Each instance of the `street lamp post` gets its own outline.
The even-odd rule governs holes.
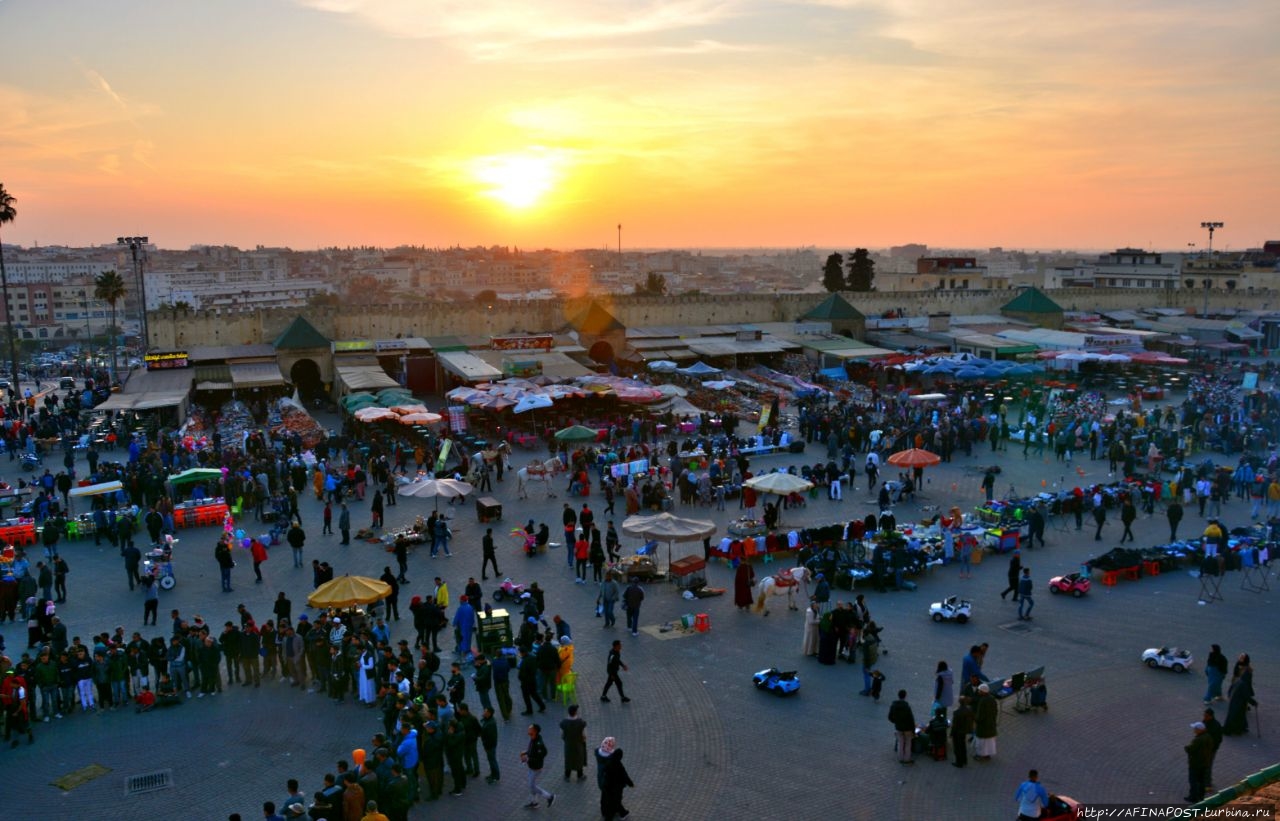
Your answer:
[[[1208,249],[1210,256],[1212,256],[1212,249],[1213,237],[1215,230],[1224,227],[1224,223],[1220,221],[1201,221],[1201,228],[1207,229],[1209,238]]]
[[[131,253],[137,291],[140,307],[140,329],[143,340],[143,354],[149,349],[149,334],[145,302],[146,298],[145,289],[139,253],[141,250],[145,256],[145,247],[149,242],[149,238],[145,236],[138,236],[134,237],[118,237],[117,242],[119,246],[128,247]]]

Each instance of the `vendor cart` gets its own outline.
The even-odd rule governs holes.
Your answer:
[[[480,523],[485,523],[502,520],[502,505],[499,501],[492,497],[478,497],[475,502],[477,516]]]
[[[487,608],[479,612],[478,617],[479,626],[478,639],[479,650],[483,653],[493,655],[499,652],[501,648],[509,646],[513,643],[513,639],[508,612],[504,609],[493,609]]]

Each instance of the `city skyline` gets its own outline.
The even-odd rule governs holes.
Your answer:
[[[1029,10],[1014,2],[655,0],[615,8],[581,0],[551,0],[536,7],[492,1],[421,3],[410,0],[234,0],[217,4],[0,3],[0,44],[16,70],[0,82],[0,179],[17,201],[18,219],[4,228],[6,243],[101,245],[122,234],[145,233],[161,247],[214,244],[314,247],[361,245],[613,247],[620,222],[623,248],[883,247],[919,241],[934,247],[1087,248],[1142,247],[1178,251],[1206,245],[1201,221],[1223,221],[1214,249],[1254,248],[1276,233],[1269,197],[1280,179],[1279,59],[1268,42],[1280,27],[1280,6],[1252,0],[1215,7],[1179,2],[1041,4]]]

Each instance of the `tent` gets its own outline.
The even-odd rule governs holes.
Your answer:
[[[124,488],[120,481],[110,481],[106,482],[73,488],[69,491],[69,497],[83,497],[116,492],[120,491]]]
[[[203,468],[192,468],[177,474],[171,475],[166,480],[173,485],[179,485],[192,483],[209,480],[215,480],[220,481],[223,477],[223,472],[219,469]]]
[[[678,369],[680,373],[696,376],[707,376],[721,374],[721,369],[708,365],[700,361],[696,361],[693,365],[683,368]]]

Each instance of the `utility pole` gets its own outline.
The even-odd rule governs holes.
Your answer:
[[[1209,264],[1213,266],[1213,238],[1215,230],[1224,227],[1224,223],[1220,221],[1201,221],[1201,228],[1208,230],[1208,248]],[[1212,285],[1212,278],[1206,277],[1203,282],[1205,292],[1204,297],[1204,315],[1207,316],[1208,312],[1208,307],[1209,291]]]
[[[622,257],[621,239],[622,229],[620,222],[617,226],[617,240],[618,268],[620,274],[623,268]]]

